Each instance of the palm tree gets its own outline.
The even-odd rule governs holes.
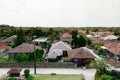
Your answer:
[[[107,63],[104,59],[96,59],[94,62],[94,66],[96,69],[98,74],[103,75],[101,74],[105,74],[104,73],[108,68],[109,70],[109,67]]]

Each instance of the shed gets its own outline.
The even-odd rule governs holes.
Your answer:
[[[19,77],[22,70],[23,69],[15,69],[17,68],[13,69],[15,68],[11,69],[6,73],[9,74],[9,77]]]

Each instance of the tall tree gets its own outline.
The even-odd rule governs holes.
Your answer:
[[[72,40],[71,44],[73,48],[77,48],[78,46],[78,39],[77,34],[78,36],[78,31],[77,30],[73,30],[72,33]]]
[[[78,37],[78,46],[81,47],[85,47],[87,43],[87,41],[83,35],[80,35],[79,39]]]
[[[16,37],[15,41],[14,45],[15,43],[14,47],[18,46],[19,45],[24,42],[25,42],[25,37],[24,33],[22,29],[21,29],[17,31],[17,39]]]

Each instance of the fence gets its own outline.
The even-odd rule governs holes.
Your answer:
[[[75,64],[76,63],[68,62],[37,62],[36,65],[37,68],[74,68]],[[29,62],[25,63],[27,62],[17,63],[7,63],[3,62],[5,63],[0,63],[0,68],[33,68],[34,67],[34,63],[31,62],[27,63]]]

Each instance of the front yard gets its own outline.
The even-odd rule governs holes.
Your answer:
[[[66,74],[58,74],[54,75],[48,74],[38,74],[36,75],[31,75],[28,80],[84,80],[84,79],[83,75],[79,75],[71,74],[72,75],[68,74],[70,75]],[[2,76],[4,77],[2,78],[0,80],[7,80],[4,78],[6,76]]]
[[[36,80],[40,80],[38,79],[43,80],[85,80],[82,78],[85,78],[81,75],[77,75],[73,74],[72,75],[64,74],[58,74],[54,75],[46,74],[43,74],[39,75],[32,75],[35,79]]]
[[[15,60],[9,59],[11,60],[4,58],[0,58],[0,62],[17,62]]]

